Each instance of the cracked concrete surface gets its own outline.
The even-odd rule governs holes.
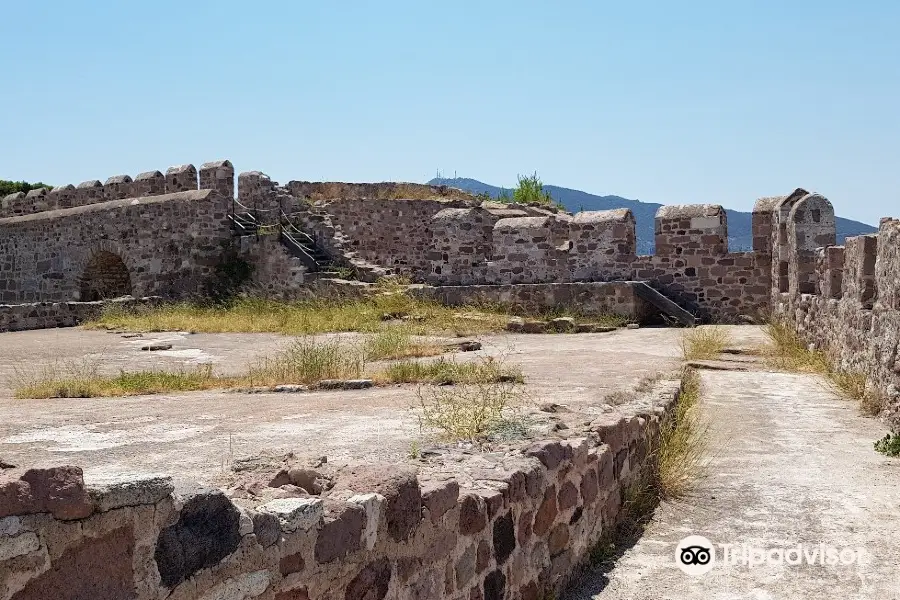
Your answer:
[[[835,396],[817,376],[765,372],[703,371],[702,378],[706,410],[713,435],[708,472],[689,499],[661,504],[643,537],[621,557],[609,573],[589,575],[565,597],[569,600],[670,599],[843,599],[900,598],[900,461],[874,453],[872,443],[887,431],[878,421],[860,416],[855,403]],[[705,575],[689,576],[675,566],[675,548],[680,539],[692,534],[704,536],[714,544],[744,544],[763,549],[803,545],[811,550],[820,544],[864,550],[862,560],[849,565],[802,565],[764,564],[759,566],[723,565],[721,547],[717,548],[717,564]]]

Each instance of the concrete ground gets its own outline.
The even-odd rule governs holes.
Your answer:
[[[134,472],[166,473],[207,483],[223,473],[230,460],[270,451],[324,455],[337,462],[354,459],[393,460],[408,454],[412,441],[424,438],[411,407],[417,404],[416,386],[393,386],[358,391],[248,394],[214,391],[118,398],[18,400],[11,397],[19,374],[39,372],[44,366],[86,360],[112,374],[121,369],[174,368],[212,362],[217,373],[239,373],[256,357],[272,353],[290,342],[290,338],[266,334],[146,334],[141,338],[124,337],[120,334],[74,328],[0,334],[0,413],[8,417],[0,421],[0,458],[19,466],[82,465],[87,476]],[[503,355],[509,364],[521,366],[526,376],[529,404],[550,401],[575,407],[584,412],[599,411],[607,394],[636,385],[641,378],[676,367],[682,330],[660,328],[571,335],[494,335],[481,337],[483,351],[458,355],[461,360],[484,354]],[[757,328],[740,326],[732,331],[747,343],[761,338]],[[143,352],[139,347],[158,340],[173,344],[171,351]]]
[[[702,375],[706,411],[713,435],[707,473],[689,499],[661,504],[644,536],[620,558],[608,574],[591,574],[567,596],[568,600],[681,599],[900,599],[900,460],[886,458],[873,451],[873,441],[886,432],[876,420],[861,417],[854,403],[837,397],[815,376],[762,372],[706,371]],[[802,543],[815,564],[798,566],[778,563],[778,559],[752,567],[742,564],[724,565],[721,544],[744,544],[757,549],[793,548]],[[715,565],[707,574],[689,575],[676,567],[675,553],[677,542],[690,535],[701,535],[716,545]],[[862,557],[852,564],[822,565],[813,554],[821,543],[840,549],[862,549]],[[796,562],[797,551],[786,556]]]

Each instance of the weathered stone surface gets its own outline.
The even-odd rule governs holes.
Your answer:
[[[485,578],[484,585],[484,600],[504,600],[506,592],[506,578],[501,570],[491,571]]]
[[[393,465],[366,465],[352,468],[340,474],[333,491],[350,490],[358,493],[373,492],[377,493],[385,498],[383,510],[387,520],[388,532],[392,539],[399,541],[407,540],[417,528],[421,520],[422,496],[415,469]]]
[[[551,532],[548,541],[548,546],[551,556],[555,556],[564,550],[569,541],[569,529],[566,524],[560,523],[555,526]]]
[[[532,530],[535,535],[542,537],[547,533],[555,520],[558,513],[557,496],[555,486],[550,486],[546,491],[542,502],[535,515]]]
[[[428,509],[431,520],[435,524],[439,523],[444,514],[456,505],[459,494],[459,483],[453,480],[440,482],[429,482],[422,486],[422,495],[423,505]]]
[[[484,529],[487,523],[487,509],[485,501],[480,495],[472,493],[467,493],[460,498],[460,507],[459,530],[462,535],[471,535],[479,532]]]
[[[476,569],[477,573],[481,573],[489,567],[491,558],[491,551],[490,544],[485,540],[481,540],[478,544],[476,555]]]
[[[79,467],[65,466],[46,469],[31,469],[23,473],[18,479],[8,475],[0,475],[0,517],[47,512],[52,513],[56,518],[66,520],[81,519],[91,515],[94,508],[90,498],[84,486],[82,471]]]
[[[259,512],[268,513],[277,517],[281,530],[285,532],[293,532],[299,530],[309,530],[321,521],[324,511],[324,505],[322,500],[317,498],[280,498],[266,503],[258,507]]]
[[[133,475],[122,475],[108,479],[92,481],[88,489],[89,493],[98,511],[103,512],[122,507],[154,504],[169,496],[174,490],[171,477],[165,476],[146,476],[135,474]]]
[[[321,564],[328,563],[360,549],[361,545],[361,539],[366,523],[366,513],[362,507],[352,503],[337,503],[328,500],[326,503],[325,524],[319,531],[316,541],[314,553],[317,562]]]
[[[508,512],[507,514],[496,519],[493,526],[493,542],[496,565],[503,565],[516,548],[516,538],[512,512]]]
[[[283,577],[284,576],[303,571],[305,567],[305,562],[300,552],[282,557],[279,562],[279,571]]]
[[[201,569],[212,566],[228,555],[235,551],[240,541],[239,524],[239,511],[220,490],[200,489],[186,497],[177,522],[160,533],[154,555],[164,587],[173,587]]]
[[[596,498],[599,491],[598,478],[596,470],[592,468],[586,470],[582,478],[580,485],[580,492],[583,504],[591,504]]]
[[[40,547],[40,541],[36,534],[32,532],[23,532],[15,535],[4,535],[0,534],[0,562],[19,556],[25,555],[38,550]]]
[[[264,512],[255,512],[252,514],[253,530],[259,544],[264,547],[270,546],[276,543],[280,537],[281,531],[278,517],[276,515]]]
[[[308,594],[307,588],[303,587],[280,592],[274,595],[274,600],[311,600]]]
[[[455,575],[456,587],[461,589],[475,577],[476,559],[477,548],[475,544],[469,544],[455,564]]]
[[[369,388],[373,386],[374,382],[368,379],[351,379],[347,380],[329,379],[320,381],[316,384],[320,389],[329,390],[356,390]]]
[[[306,587],[298,588],[279,592],[274,596],[274,600],[311,600]]]
[[[392,575],[392,569],[389,561],[382,558],[365,566],[348,585],[345,592],[345,600],[381,600],[387,595]]]
[[[556,469],[563,461],[572,457],[572,450],[570,446],[558,441],[544,441],[536,443],[526,450],[525,455],[538,458],[545,467],[550,470]]]
[[[28,600],[65,598],[99,600],[125,600],[137,598],[133,572],[133,550],[135,541],[131,528],[120,528],[97,538],[89,538],[69,549],[54,561],[51,569],[33,579],[21,590],[12,596],[12,600]]]
[[[570,482],[566,482],[560,489],[558,496],[558,509],[561,511],[574,507],[578,501],[578,489]]]

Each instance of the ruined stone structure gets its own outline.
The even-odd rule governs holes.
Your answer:
[[[0,299],[0,329],[69,325],[96,313],[102,303],[73,301],[157,294],[171,299],[199,294],[221,266],[236,255],[255,267],[251,282],[260,292],[289,296],[332,265],[354,269],[361,279],[396,272],[434,285],[415,292],[453,305],[479,298],[528,306],[577,305],[589,312],[641,313],[650,309],[637,291],[644,281],[696,313],[725,320],[774,310],[844,370],[866,373],[870,387],[884,398],[887,415],[900,426],[900,220],[883,219],[878,234],[848,239],[845,246],[835,246],[834,210],[825,197],[799,189],[787,196],[760,199],[753,210],[753,252],[728,253],[725,211],[716,205],[667,206],[656,214],[656,255],[636,256],[633,215],[626,210],[566,214],[537,208],[483,204],[457,191],[405,184],[367,185],[290,183],[282,188],[259,171],[240,174],[236,191],[233,167],[226,161],[108,179],[6,197],[0,207]],[[303,496],[258,503],[222,491],[175,486],[166,476],[85,482],[79,468],[9,469],[0,463],[0,600],[64,597],[104,599],[371,599],[536,600],[557,594],[587,558],[591,548],[618,524],[625,490],[649,463],[662,419],[671,414],[678,392],[668,382],[629,413],[606,413],[545,441],[510,443],[494,454],[453,453],[421,464],[352,466],[337,471],[323,485],[315,471],[292,467],[272,474],[272,488],[285,481],[306,490]]]
[[[230,161],[185,165],[106,179],[6,196],[0,205],[0,301],[7,303],[94,301],[123,295],[185,298],[204,294],[230,260],[244,260],[254,268],[247,287],[256,292],[285,298],[308,294],[309,282],[338,267],[354,271],[359,279],[370,282],[385,274],[398,274],[437,286],[479,286],[472,293],[487,294],[483,286],[644,281],[698,317],[726,320],[757,316],[769,310],[771,281],[786,282],[789,262],[772,254],[784,255],[787,237],[799,235],[788,221],[789,201],[779,203],[780,229],[767,234],[772,211],[754,212],[755,251],[728,253],[725,211],[714,204],[661,207],[656,218],[656,255],[637,256],[634,217],[627,209],[569,214],[553,209],[486,203],[458,190],[413,184],[354,184],[291,182],[282,187],[259,171],[243,172],[236,178]],[[803,243],[800,279],[807,290],[815,246],[824,244],[822,235],[812,234]],[[797,218],[814,221],[823,209],[807,202],[808,208]]]
[[[124,295],[181,298],[202,295],[222,265],[237,258],[253,266],[249,289],[276,297],[308,295],[310,281],[341,266],[366,282],[390,273],[440,287],[453,286],[455,298],[517,295],[485,290],[485,286],[540,285],[642,280],[698,317],[726,321],[759,317],[773,310],[772,289],[795,296],[815,292],[819,247],[835,246],[834,212],[826,198],[800,189],[784,197],[759,199],[753,212],[753,252],[728,252],[726,212],[718,205],[664,206],[656,216],[654,256],[636,255],[634,216],[626,209],[568,214],[557,210],[482,202],[462,191],[414,184],[358,184],[291,182],[282,187],[257,170],[243,173],[236,180],[231,162],[218,160],[196,168],[190,165],[107,179],[7,196],[0,205],[0,301],[7,303],[92,301]],[[826,291],[835,300],[842,281],[853,283],[856,264],[837,269],[841,251],[827,250],[830,279]],[[863,305],[875,302],[874,262],[857,266],[869,275]],[[862,254],[871,255],[877,239],[869,235],[847,245],[863,244]],[[549,289],[543,294],[549,298],[565,293]]]
[[[307,468],[286,468],[270,477],[307,486],[309,495],[254,504],[219,490],[174,486],[168,477],[138,477],[86,483],[77,467],[19,470],[0,476],[0,599],[33,600],[48,598],[90,598],[94,600],[176,600],[431,599],[538,600],[558,593],[587,559],[591,548],[620,521],[624,492],[646,466],[663,417],[673,409],[678,385],[670,382],[657,390],[649,403],[627,415],[612,413],[599,416],[567,438],[514,444],[501,454],[456,454],[414,468],[409,465],[362,465],[345,467],[326,480]]]

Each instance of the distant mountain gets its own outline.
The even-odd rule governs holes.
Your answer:
[[[629,199],[614,195],[600,196],[578,190],[550,185],[544,185],[544,189],[550,192],[555,200],[563,204],[569,212],[630,208],[636,221],[637,250],[639,254],[652,254],[654,247],[654,218],[660,204]],[[733,251],[752,250],[751,213],[726,209],[729,235],[729,249]],[[461,189],[475,194],[487,193],[496,198],[503,191],[511,192],[511,190],[490,185],[474,179],[466,178],[435,178],[428,182],[431,185],[444,185]],[[846,237],[877,232],[877,228],[864,223],[838,217],[836,221],[837,239],[838,244],[843,244]]]

